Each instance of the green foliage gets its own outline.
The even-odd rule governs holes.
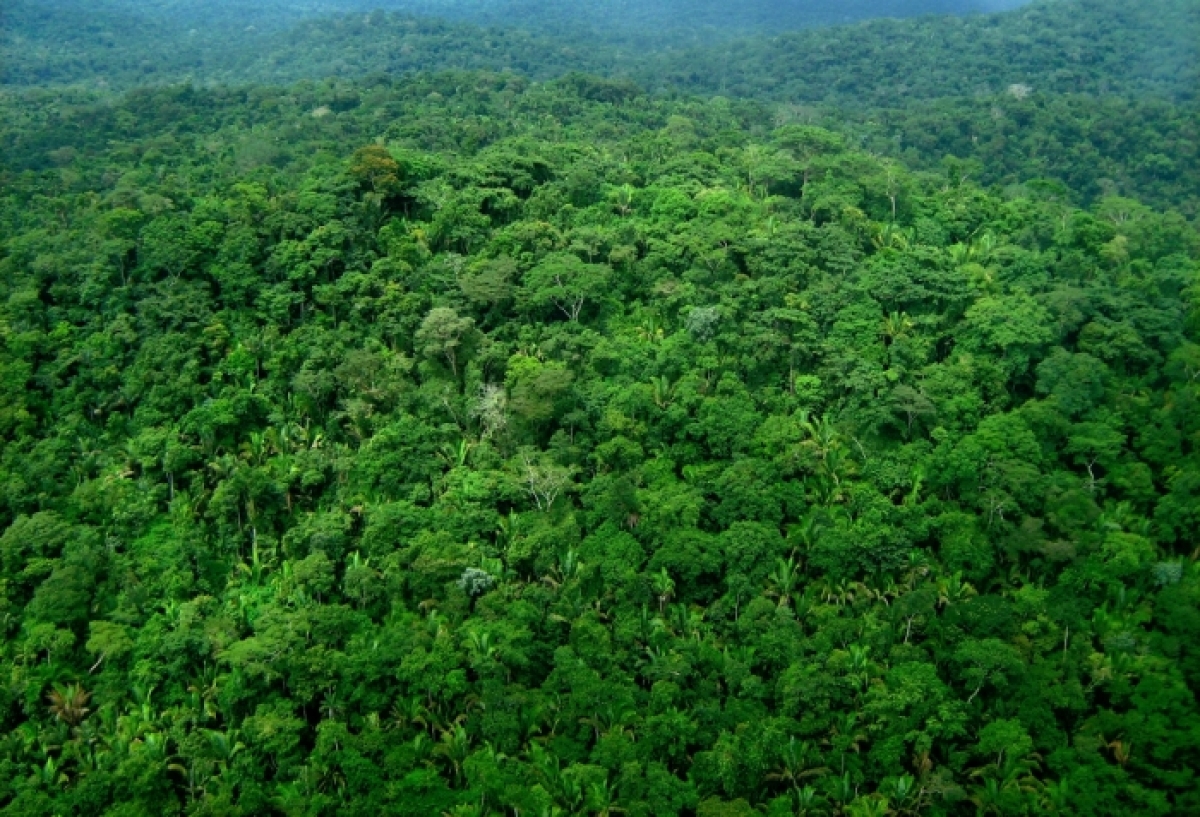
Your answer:
[[[0,526],[0,808],[15,814],[1045,814],[1184,814],[1198,811],[1200,531],[1200,236],[1179,211],[1040,182],[985,188],[965,165],[923,153],[916,170],[828,130],[781,120],[754,101],[649,96],[615,80],[575,75],[555,83],[466,71],[406,79],[138,91],[103,103],[74,91],[6,100],[0,212]],[[1038,3],[1023,20],[1064,11]]]

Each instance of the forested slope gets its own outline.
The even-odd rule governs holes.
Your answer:
[[[1200,433],[1200,238],[1184,216],[1111,195],[1082,210],[1053,185],[987,190],[960,166],[920,173],[752,102],[655,99],[624,83],[581,77],[536,86],[512,75],[464,74],[270,88],[148,90],[103,103],[63,94],[5,99],[0,214],[0,563],[3,567],[0,804],[11,814],[1029,814],[1182,814],[1200,811],[1198,734]]]
[[[888,106],[929,98],[995,93],[1017,83],[1042,92],[1165,96],[1174,99],[1195,99],[1200,80],[1197,56],[1200,40],[1200,0],[1151,0],[1134,4],[1108,0],[1047,0],[1004,14],[967,17],[934,17],[909,21],[877,20],[821,31],[804,31],[673,56],[664,83],[700,90],[801,102],[825,101],[846,104]]]
[[[2,17],[3,84],[15,86],[105,82],[114,87],[179,81],[290,82],[298,79],[454,69],[517,70],[530,77],[550,77],[577,70],[629,76],[651,89],[691,93],[721,93],[786,102],[889,106],[921,99],[994,93],[1020,83],[1040,92],[1143,95],[1191,100],[1200,86],[1196,57],[1200,33],[1200,0],[1149,0],[1134,4],[1111,0],[1044,0],[1001,14],[869,20],[858,24],[789,32],[790,24],[770,17],[788,6],[742,7],[738,25],[728,4],[703,4],[680,15],[670,3],[610,10],[603,3],[548,15],[537,2],[461,19],[379,12],[301,17],[293,28],[245,25],[246,15],[217,5],[208,19],[157,12],[111,0],[96,5],[64,0],[50,5],[12,0]],[[779,34],[686,48],[688,26],[719,28],[728,36],[760,27]],[[631,43],[619,21],[640,15],[650,15],[631,29],[656,32],[660,40]],[[849,9],[850,19],[866,13]]]
[[[1114,0],[1059,0],[987,17],[875,22],[676,53],[653,53],[581,36],[534,35],[513,27],[480,28],[467,24],[379,13],[326,18],[279,31],[243,32],[231,23],[215,30],[195,30],[182,44],[162,29],[166,14],[146,15],[159,28],[143,29],[102,12],[72,14],[69,4],[45,8],[19,0],[9,8],[9,34],[22,30],[21,16],[58,16],[43,26],[39,50],[9,44],[4,79],[25,104],[16,105],[17,115],[79,121],[92,115],[103,88],[171,80],[288,83],[302,77],[317,77],[336,108],[338,91],[329,79],[456,69],[505,71],[542,81],[580,71],[617,77],[661,94],[726,94],[758,100],[776,123],[820,124],[873,151],[900,158],[914,168],[939,171],[946,156],[967,162],[960,170],[985,185],[1007,186],[1036,180],[1061,185],[1060,196],[1087,205],[1104,195],[1125,195],[1195,215],[1200,195],[1200,104],[1195,99],[1200,6],[1195,0],[1154,0],[1133,6]],[[53,86],[85,77],[93,92],[25,93],[30,82]],[[12,146],[6,159],[16,167],[50,163],[48,153]],[[99,124],[84,126],[98,146],[111,121],[99,113]],[[142,111],[156,127],[175,128],[169,118]],[[605,87],[600,94],[624,96],[631,90]]]
[[[336,0],[309,4],[316,10],[365,11],[379,9],[493,26],[516,26],[538,33],[588,37],[610,43],[634,44],[651,48],[720,41],[741,35],[769,33],[842,24],[870,18],[902,18],[927,15],[966,14],[1000,10],[1021,5],[1027,0],[742,0],[736,4],[717,0],[578,0],[569,4],[547,0]],[[303,4],[286,3],[289,9],[305,8]],[[240,9],[238,0],[229,4]]]
[[[96,2],[21,0],[7,0],[0,9],[0,87],[25,88],[82,84],[95,89],[127,89],[143,84],[164,84],[198,76],[219,77],[222,58],[256,45],[259,38],[243,24],[195,28],[184,21],[146,13],[131,4],[101,1]]]
[[[87,0],[41,0],[37,3],[9,0],[0,25],[27,34],[51,34],[80,41],[94,19],[122,19],[126,25],[111,32],[130,43],[147,40],[138,26],[153,25],[180,38],[194,29],[199,34],[218,29],[230,35],[252,26],[261,32],[284,29],[303,21],[339,15],[359,15],[380,11],[480,25],[520,29],[542,35],[584,36],[607,43],[634,42],[653,48],[726,39],[742,34],[766,33],[839,24],[878,17],[900,18],[936,14],[971,14],[1021,6],[1027,0],[743,0],[735,5],[714,0],[578,0],[569,4],[547,0]]]
[[[852,107],[894,107],[918,100],[996,94],[1018,85],[1042,93],[1078,93],[1194,100],[1200,80],[1196,51],[1200,42],[1200,0],[1153,0],[1136,4],[1108,0],[1048,0],[1002,14],[963,17],[935,16],[913,20],[884,19],[686,49],[628,50],[591,35],[562,36],[552,48],[546,41],[505,30],[443,25],[431,36],[422,20],[387,14],[351,16],[301,23],[243,65],[242,77],[275,82],[307,77],[346,76],[455,68],[515,68],[533,77],[560,74],[575,68],[630,77],[651,90],[726,95],[797,104],[826,103]],[[495,41],[511,43],[497,50]]]
[[[13,815],[680,815],[1174,815],[1200,812],[1200,104],[1197,100],[1198,1],[1045,0],[1005,15],[868,22],[800,32],[821,13],[857,15],[860,3],[695,3],[606,1],[434,0],[403,8],[446,18],[364,11],[358,0],[266,0],[248,17],[239,0],[11,2],[0,9],[0,730],[0,810]]]
[[[1160,207],[1174,207],[1194,218],[1200,211],[1200,104],[1177,105],[1165,100],[1065,94],[1017,95],[1006,93],[963,99],[947,99],[848,113],[836,109],[820,112],[786,107],[776,111],[776,119],[802,119],[843,131],[872,151],[900,158],[914,167],[958,172],[987,185],[1005,187],[1030,183],[1055,185],[1057,194],[1075,202],[1093,202],[1108,194],[1130,195]]]

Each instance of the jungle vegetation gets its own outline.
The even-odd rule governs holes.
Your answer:
[[[184,76],[225,77],[232,74],[246,80],[246,62],[265,52],[287,52],[292,71],[319,78],[329,71],[326,60],[380,61],[385,55],[353,53],[363,48],[362,40],[421,40],[436,34],[456,42],[439,50],[417,47],[426,67],[464,67],[462,60],[471,56],[467,41],[480,39],[479,27],[487,27],[489,37],[510,38],[515,28],[525,35],[514,43],[534,64],[553,65],[556,46],[576,49],[576,69],[583,53],[620,46],[654,51],[881,17],[898,18],[938,14],[963,14],[1022,5],[1027,0],[741,0],[737,5],[715,0],[513,0],[181,0],[8,0],[0,11],[0,51],[9,65],[0,64],[0,73],[10,74],[0,82],[120,82],[125,85],[178,80]],[[330,26],[358,28],[358,43],[348,49],[335,44],[346,33],[330,32]],[[326,51],[324,59],[306,63],[296,51],[301,45]],[[419,27],[378,26],[386,15],[419,23]],[[282,34],[300,24],[299,41]],[[364,19],[377,30],[361,33]]]
[[[727,74],[638,74],[588,62],[606,52],[539,51],[559,33],[507,31],[530,65],[436,62],[483,31],[469,23],[373,15],[378,29],[419,31],[409,71],[327,19],[329,76],[235,74],[184,84],[114,72],[110,89],[85,81],[103,54],[61,69],[14,61],[0,103],[0,809],[15,815],[697,815],[1169,815],[1200,811],[1200,247],[1196,111],[1182,39],[1197,4],[1061,0],[993,17],[877,21],[753,40],[735,61],[726,43],[645,56],[682,67],[708,53]],[[877,57],[897,53],[908,35],[909,67],[937,60],[908,95],[877,90],[904,78]],[[1131,43],[1153,42],[1168,69],[1147,70]],[[316,21],[261,38],[315,36]]]

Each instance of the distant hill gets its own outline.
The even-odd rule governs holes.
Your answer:
[[[48,14],[85,8],[94,13],[115,13],[187,28],[198,26],[253,27],[262,30],[286,28],[299,21],[343,13],[365,13],[378,10],[488,25],[518,26],[536,32],[589,29],[608,40],[630,36],[645,40],[692,36],[723,37],[754,31],[773,31],[839,24],[872,18],[989,12],[1022,6],[1030,0],[744,0],[734,3],[717,0],[519,0],[95,0],[86,4],[76,0],[41,0],[36,5]]]
[[[731,3],[724,0],[582,0],[566,3],[555,0],[316,0],[310,3],[285,3],[293,13],[307,11],[311,14],[322,10],[363,11],[378,9],[491,25],[518,26],[539,33],[572,34],[585,31],[608,42],[633,42],[650,47],[689,41],[715,41],[739,35],[828,26],[874,18],[898,18],[928,15],[967,14],[1001,10],[1022,5],[1029,0],[743,0]],[[234,8],[243,5],[243,0],[225,0],[224,6]]]
[[[515,68],[537,76],[562,72],[562,49],[572,52],[567,70],[630,70],[621,49],[634,49],[640,61],[657,52],[704,47],[742,37],[847,23],[871,18],[973,13],[1018,5],[1024,0],[755,0],[732,4],[710,0],[583,0],[574,4],[541,0],[215,0],[6,0],[0,14],[0,84],[20,86],[77,83],[128,86],[190,79],[204,81],[272,80],[367,70],[437,70],[449,67]],[[477,48],[482,36],[488,42],[505,40],[503,49]],[[476,26],[498,29],[483,36]],[[653,76],[658,70],[647,68],[640,73]]]
[[[575,70],[630,77],[651,90],[725,95],[785,102],[891,107],[911,99],[988,95],[1014,87],[1014,92],[1079,93],[1193,98],[1200,87],[1200,0],[1149,0],[1134,5],[1120,0],[1047,0],[1007,13],[967,17],[935,16],[909,20],[881,19],[682,48],[647,52],[577,36],[549,37],[501,27],[478,28],[385,14],[353,15],[306,21],[271,38],[269,46],[236,69],[243,76],[273,83],[296,78],[453,69],[513,70],[540,79]]]
[[[73,84],[128,87],[149,83],[177,82],[186,77],[217,74],[221,63],[236,58],[256,37],[244,24],[233,30],[224,25],[193,26],[189,20],[149,12],[123,0],[99,0],[90,3],[77,0],[6,0],[0,8],[0,86],[35,86]]]
[[[734,96],[794,104],[828,103],[840,106],[895,107],[909,100],[1036,92],[1194,99],[1200,86],[1200,0],[1044,0],[1001,14],[867,20],[839,26],[786,31],[775,37],[749,33],[775,19],[779,27],[833,18],[826,0],[772,4],[756,0],[736,7],[705,0],[685,4],[692,14],[683,22],[668,13],[682,4],[670,1],[592,0],[570,7],[544,0],[415,0],[391,5],[483,21],[505,19],[505,26],[381,11],[313,17],[321,10],[384,3],[390,0],[340,0],[288,3],[268,0],[251,12],[241,0],[225,0],[201,9],[191,0],[159,0],[135,6],[128,0],[105,0],[85,6],[78,0],[8,0],[0,30],[0,85],[19,87],[73,84],[114,88],[177,82],[286,84],[297,80],[450,70],[512,71],[534,79],[547,79],[578,71],[632,79],[651,91]],[[946,0],[896,0],[870,7],[905,13],[982,5]],[[643,47],[625,36],[630,31],[663,31],[659,48]],[[740,36],[720,42],[704,41],[705,26],[722,28]],[[837,6],[841,15],[862,14],[870,4],[857,0]],[[271,28],[283,19],[299,20],[290,26]]]
[[[995,93],[1014,85],[1043,92],[1148,95],[1194,100],[1200,88],[1200,0],[1062,0],[1036,3],[1009,13],[964,18],[938,17],[904,21],[876,20],[817,31],[788,32],[776,37],[741,40],[718,47],[691,50],[663,57],[667,69],[656,72],[661,86],[704,92],[792,101],[895,105],[907,100]]]

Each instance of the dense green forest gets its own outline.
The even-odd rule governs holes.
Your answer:
[[[202,76],[208,79],[247,78],[246,61],[253,55],[282,53],[290,71],[309,77],[322,77],[343,58],[379,64],[388,59],[387,46],[414,49],[425,67],[468,67],[462,61],[474,57],[468,43],[479,38],[479,26],[487,26],[489,37],[512,38],[514,28],[521,32],[511,44],[533,65],[554,65],[552,55],[558,48],[571,47],[580,54],[631,46],[652,51],[723,41],[750,34],[775,33],[870,18],[973,12],[1021,5],[1024,0],[743,0],[735,5],[718,0],[510,0],[193,0],[7,0],[0,12],[0,83],[24,83],[116,81],[124,86]],[[342,15],[335,29],[361,29],[366,16],[370,27],[349,50],[336,42],[346,35],[343,30],[326,39],[331,15]],[[305,63],[303,49],[317,46],[325,58]],[[413,56],[392,54],[391,59],[411,69]],[[446,50],[429,49],[429,36],[441,37]],[[503,54],[490,53],[488,67],[499,68]],[[363,39],[371,40],[374,53],[358,54]],[[392,25],[378,26],[386,11],[394,12]],[[301,23],[298,38],[286,32]]]
[[[1200,76],[1195,57],[1200,35],[1200,3],[1195,0],[1144,0],[1136,5],[1104,0],[1041,0],[1010,13],[962,17],[929,16],[914,20],[878,19],[847,26],[795,31],[780,22],[775,35],[685,48],[695,28],[667,25],[653,47],[629,48],[622,36],[546,23],[537,1],[504,27],[491,15],[477,16],[484,23],[379,11],[306,19],[278,30],[244,23],[244,15],[210,14],[195,20],[179,13],[138,13],[124,0],[100,2],[12,0],[4,12],[0,83],[10,86],[76,84],[121,87],[186,80],[283,83],[304,79],[462,69],[513,70],[532,78],[551,78],[576,69],[633,79],[650,90],[729,94],[787,102],[891,106],[920,99],[999,92],[1016,83],[1040,92],[1146,94],[1194,100]],[[657,17],[639,28],[663,29]],[[727,37],[743,30],[726,24]]]
[[[1040,179],[1064,186],[1059,194],[1084,206],[1113,193],[1194,216],[1200,209],[1200,64],[1195,57],[1200,37],[1200,1],[1152,0],[1134,5],[1107,0],[1044,0],[1007,14],[878,21],[686,49],[668,48],[636,49],[581,30],[555,33],[537,17],[518,17],[527,27],[483,27],[467,22],[380,12],[307,20],[272,30],[261,19],[251,32],[211,9],[194,18],[179,12],[180,2],[157,4],[133,19],[124,0],[84,11],[63,0],[49,7],[14,0],[0,60],[0,95],[6,85],[17,116],[91,122],[94,108],[116,89],[178,81],[287,84],[306,78],[321,81],[456,70],[500,71],[542,81],[582,72],[620,80],[662,97],[722,95],[761,102],[774,122],[818,125],[842,133],[862,149],[895,157],[914,169],[939,170],[946,155],[967,161],[971,177],[985,185],[1010,185]],[[54,139],[55,129],[8,129],[0,139]],[[9,147],[9,166],[28,164],[27,150]],[[282,8],[265,3],[258,13],[290,20]],[[172,131],[178,124],[149,113],[153,126]],[[255,112],[256,121],[270,121],[271,111]],[[31,160],[47,164],[47,150]],[[37,100],[39,111],[18,100]],[[183,30],[200,18],[206,25]]]
[[[0,101],[0,810],[9,815],[641,815],[645,817],[1200,814],[1200,117],[1194,95],[1196,2],[1064,0],[991,17],[880,21],[650,54],[573,34],[390,15],[332,17],[243,34],[269,46],[229,62],[217,31],[193,51],[145,55],[62,36],[67,52],[30,51],[27,27],[5,29],[8,69]]]

